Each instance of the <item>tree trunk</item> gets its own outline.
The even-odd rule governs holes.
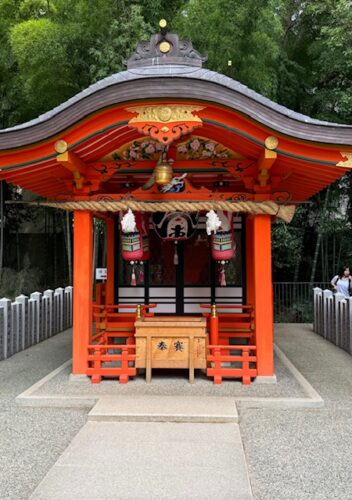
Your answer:
[[[16,256],[17,272],[21,271],[20,270],[20,251],[19,234],[18,229],[16,229]]]
[[[313,285],[315,280],[317,264],[320,246],[321,245],[322,233],[323,219],[326,215],[329,195],[330,186],[329,186],[326,191],[326,192],[323,209],[320,215],[319,222],[317,239],[315,249],[312,265],[310,280],[310,285]]]

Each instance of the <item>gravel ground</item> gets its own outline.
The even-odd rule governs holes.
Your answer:
[[[352,358],[346,353],[313,333],[310,325],[276,325],[276,342],[289,358],[325,400],[325,405],[322,409],[288,410],[245,410],[240,413],[241,420],[240,427],[255,500],[334,500],[352,500]]]
[[[78,431],[86,421],[86,412],[82,410],[21,408],[16,405],[14,398],[20,393],[61,364],[70,357],[70,344],[69,340],[70,332],[65,332],[10,358],[0,363],[0,499],[15,500],[27,500],[37,485],[56,461]]]
[[[244,409],[240,412],[241,421],[240,426],[255,500],[352,500],[352,358],[346,353],[312,333],[310,325],[276,325],[276,341],[278,345],[324,399],[326,405],[320,409],[290,409],[286,410]],[[52,408],[42,409],[17,407],[14,401],[15,397],[65,361],[70,357],[70,332],[66,332],[0,363],[0,499],[17,500],[27,500],[31,493],[86,421],[86,411]]]
[[[77,382],[69,381],[70,367],[68,367],[36,390],[33,396],[58,395],[103,395],[164,395],[201,396],[264,397],[299,397],[306,399],[307,395],[297,381],[277,357],[275,363],[278,383],[274,384],[243,385],[241,381],[229,380],[224,379],[222,385],[214,385],[214,383],[197,369],[194,384],[188,383],[188,370],[153,370],[152,384],[146,384],[144,373],[130,381],[125,385],[119,384],[114,380],[106,380],[102,383],[93,385],[87,380]]]

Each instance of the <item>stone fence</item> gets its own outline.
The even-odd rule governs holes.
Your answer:
[[[69,286],[65,288],[58,288],[54,290],[47,290],[42,293],[38,292],[34,292],[28,297],[23,295],[17,296],[14,302],[6,298],[0,299],[0,360],[5,359],[72,326],[72,309],[73,287]]]
[[[339,347],[352,354],[352,297],[347,298],[338,293],[333,293],[329,290],[323,290],[320,288],[314,288],[314,310],[313,331],[330,341]]]

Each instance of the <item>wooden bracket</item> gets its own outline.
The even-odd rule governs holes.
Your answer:
[[[63,153],[58,154],[56,159],[58,163],[59,163],[67,169],[73,173],[73,179],[76,189],[81,190],[85,183],[87,175],[87,167],[85,163],[78,157],[72,152],[67,151]]]
[[[277,154],[275,151],[265,148],[259,158],[257,163],[258,167],[258,174],[257,179],[260,187],[266,187],[270,179],[269,171],[275,162],[277,158]]]

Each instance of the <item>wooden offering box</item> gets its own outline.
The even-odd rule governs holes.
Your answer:
[[[206,368],[206,344],[207,340],[206,329],[206,319],[195,317],[177,317],[147,317],[136,321],[135,325],[136,331],[135,335],[136,339],[136,368],[146,368],[146,380],[148,384],[151,380],[151,374],[152,368],[189,368],[189,382],[194,383],[194,368]]]

